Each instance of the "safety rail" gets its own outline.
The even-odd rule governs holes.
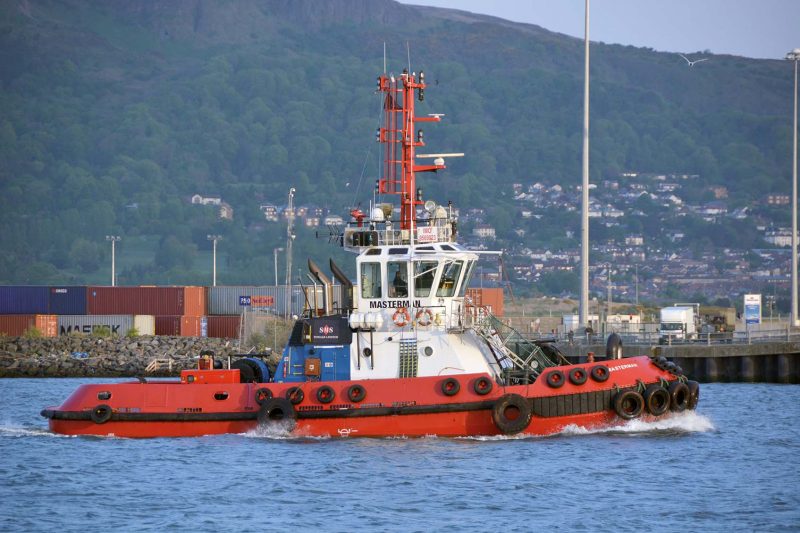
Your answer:
[[[556,366],[560,363],[551,359],[542,349],[539,345],[527,339],[515,329],[503,323],[484,307],[478,307],[479,312],[472,315],[475,320],[472,329],[486,341],[496,356],[504,374],[507,378],[528,381],[529,377],[535,378],[542,372],[544,368]]]
[[[343,246],[349,249],[387,245],[410,245],[412,241],[416,244],[443,243],[454,242],[454,225],[449,219],[432,219],[428,221],[422,221],[412,230],[396,228],[392,226],[375,227],[352,225],[345,227],[343,235]]]

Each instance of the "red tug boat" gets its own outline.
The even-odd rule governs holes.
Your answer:
[[[416,123],[441,121],[442,115],[415,116],[415,100],[424,100],[424,74],[405,71],[397,77],[383,73],[377,81],[384,103],[384,119],[377,136],[385,149],[383,175],[378,183],[378,194],[400,196],[399,217],[391,204],[372,204],[369,214],[353,209],[351,222],[338,237],[343,248],[357,253],[357,284],[353,284],[331,260],[332,275],[343,285],[344,302],[334,311],[331,279],[309,260],[310,273],[325,288],[324,313],[297,321],[277,367],[271,368],[256,356],[238,359],[223,369],[209,356],[200,357],[197,369],[182,370],[180,380],[81,385],[62,405],[42,410],[53,433],[126,437],[173,437],[246,432],[260,427],[293,436],[339,436],[346,437],[544,435],[556,433],[567,427],[601,428],[639,417],[654,419],[696,407],[700,386],[682,375],[681,369],[663,358],[638,357],[570,364],[550,341],[530,341],[464,297],[478,256],[490,252],[467,250],[456,242],[456,220],[450,207],[423,200],[416,186],[416,173],[445,170],[445,158],[464,154],[416,154],[416,148],[426,146]],[[432,159],[432,164],[416,164],[416,159]]]

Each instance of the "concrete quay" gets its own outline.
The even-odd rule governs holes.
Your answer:
[[[778,341],[750,344],[686,344],[666,346],[662,345],[623,345],[623,357],[631,357],[640,355],[657,356],[661,355],[680,366],[688,377],[700,382],[743,382],[788,383],[795,384],[800,383],[800,342],[790,341]],[[606,351],[605,344],[571,345],[560,343],[558,346],[571,362],[584,362],[588,352],[593,352],[596,358],[604,358]]]

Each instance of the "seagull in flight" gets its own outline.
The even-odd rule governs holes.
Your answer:
[[[682,54],[677,54],[679,55],[686,61],[689,67],[692,67],[697,63],[708,60],[710,58],[703,58],[696,60],[692,61]]]

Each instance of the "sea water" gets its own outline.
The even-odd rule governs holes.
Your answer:
[[[704,384],[698,410],[651,424],[634,421],[614,430],[597,431],[569,428],[557,436],[533,438],[296,439],[255,431],[244,434],[177,439],[129,439],[55,436],[38,413],[44,406],[57,405],[80,384],[99,380],[77,379],[0,379],[0,531],[126,531],[149,530],[198,531],[244,530],[263,531],[536,531],[546,529],[590,531],[800,531],[800,385]]]

